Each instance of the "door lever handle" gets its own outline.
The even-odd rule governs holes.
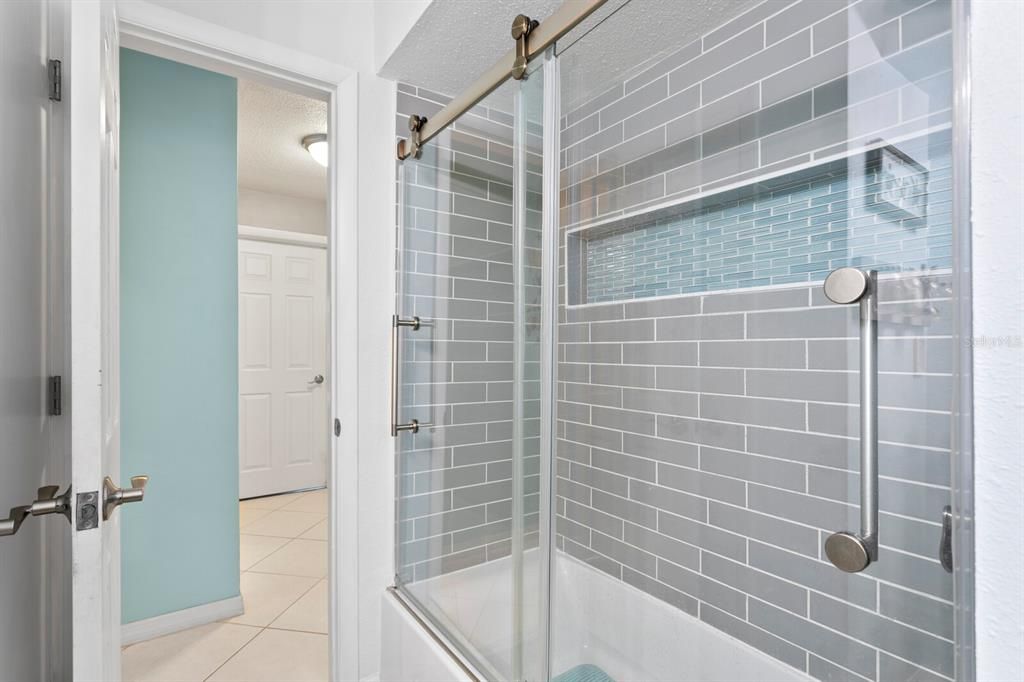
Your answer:
[[[0,536],[16,535],[27,516],[39,516],[51,514],[63,514],[70,523],[71,517],[70,503],[71,491],[70,485],[62,495],[56,495],[60,487],[53,485],[49,485],[38,488],[37,493],[37,499],[30,504],[18,506],[11,508],[8,518],[0,520]]]
[[[0,536],[6,536],[16,534],[25,519],[29,514],[30,506],[19,506],[11,508],[8,518],[0,520]]]
[[[109,476],[105,477],[103,485],[103,519],[108,520],[116,507],[128,503],[142,502],[144,495],[144,490],[148,482],[149,476],[142,475],[131,477],[131,488],[118,488]]]
[[[39,516],[51,514],[63,514],[70,524],[71,518],[71,486],[62,494],[57,496],[58,486],[50,485],[38,488],[37,498],[29,507],[29,513],[34,516]]]

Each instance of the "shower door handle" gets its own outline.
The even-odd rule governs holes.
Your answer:
[[[825,552],[830,561],[842,571],[853,573],[862,571],[878,558],[878,466],[877,383],[877,272],[873,270],[865,271],[851,267],[842,267],[830,273],[824,283],[824,293],[833,302],[839,304],[859,303],[860,317],[860,532],[841,531],[830,534],[825,543]]]
[[[416,316],[409,318],[404,318],[393,314],[392,321],[391,354],[391,410],[390,421],[392,437],[397,437],[398,433],[406,430],[416,434],[422,426],[428,426],[432,424],[423,424],[414,419],[407,423],[399,423],[398,419],[400,386],[399,381],[400,353],[400,329],[405,326],[417,332],[421,327],[421,319]]]

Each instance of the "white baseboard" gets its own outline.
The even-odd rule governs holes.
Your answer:
[[[236,616],[245,612],[241,595],[234,597],[125,624],[121,628],[121,642],[123,646],[151,639],[201,625]]]

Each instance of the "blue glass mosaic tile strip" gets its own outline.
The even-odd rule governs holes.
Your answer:
[[[828,163],[695,202],[682,203],[649,219],[632,217],[583,234],[581,264],[585,265],[584,277],[569,277],[585,287],[585,296],[571,295],[571,303],[597,303],[710,291],[823,280],[830,270],[843,266],[871,267],[883,272],[925,270],[951,267],[951,178],[949,133],[945,132],[899,145],[899,151],[874,152]]]

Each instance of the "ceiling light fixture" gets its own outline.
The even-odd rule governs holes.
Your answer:
[[[316,162],[322,166],[327,168],[329,155],[328,146],[327,135],[322,133],[306,135],[302,140],[302,145]]]

